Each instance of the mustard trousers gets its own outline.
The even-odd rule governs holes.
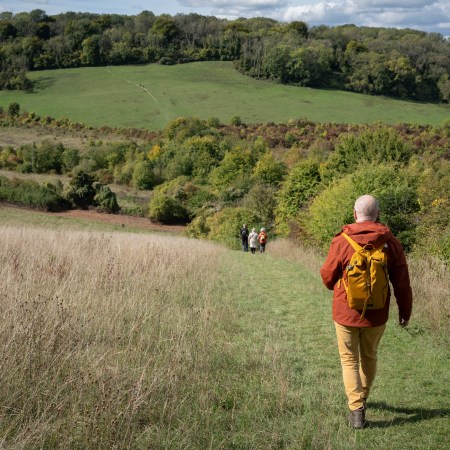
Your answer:
[[[380,327],[363,328],[343,326],[335,322],[336,332],[344,383],[345,390],[350,410],[355,410],[363,406],[370,393],[370,389],[374,380],[376,374],[377,358],[377,350],[386,325],[378,326]]]

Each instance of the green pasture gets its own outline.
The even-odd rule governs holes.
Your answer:
[[[370,123],[379,121],[391,124],[401,123],[440,124],[450,117],[450,110],[448,106],[403,101],[339,91],[323,90],[289,86],[253,79],[238,73],[230,62],[201,62],[171,66],[152,65],[83,68],[33,72],[28,75],[36,83],[33,92],[0,91],[0,105],[5,108],[12,102],[18,102],[23,110],[57,118],[66,118],[93,126],[140,127],[153,130],[164,128],[168,122],[180,116],[196,116],[202,119],[217,117],[224,123],[229,123],[231,117],[238,115],[246,123],[286,122],[290,119],[305,118],[317,122],[352,123]]]

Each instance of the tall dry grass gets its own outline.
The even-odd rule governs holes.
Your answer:
[[[68,449],[131,449],[300,448],[325,448],[325,441],[335,435],[336,419],[327,415],[330,404],[338,408],[328,374],[336,371],[330,357],[331,347],[326,333],[308,333],[307,323],[315,330],[324,325],[317,309],[319,291],[313,292],[324,257],[313,250],[294,247],[287,241],[273,241],[268,249],[271,256],[286,258],[299,264],[276,264],[276,258],[254,257],[265,271],[273,270],[263,284],[256,274],[249,289],[247,276],[241,277],[251,260],[239,252],[223,254],[224,250],[212,244],[180,238],[116,233],[108,234],[2,226],[0,230],[0,306],[4,315],[0,327],[0,448],[11,449],[61,448]],[[415,316],[418,321],[426,316],[431,323],[446,306],[445,267],[433,265],[425,268],[422,261],[410,261],[416,301]],[[315,283],[307,283],[309,275],[297,270],[284,274],[290,267],[306,267]],[[288,282],[294,273],[303,277],[294,290]],[[323,426],[322,417],[328,421],[323,433],[316,432],[318,426]],[[281,314],[280,301],[288,302],[282,307],[291,314]],[[275,302],[270,289],[277,291]],[[317,376],[324,377],[317,387]],[[429,305],[440,300],[435,309]],[[302,317],[300,329],[296,317]],[[326,408],[320,403],[327,397]]]
[[[433,332],[437,333],[448,341],[450,341],[450,278],[449,269],[445,262],[437,258],[430,257],[424,258],[419,258],[415,257],[408,260],[409,265],[411,282],[413,293],[414,302],[413,311],[413,323],[416,318],[419,320],[423,319]]]
[[[213,304],[211,294],[216,282],[216,265],[223,250],[211,244],[173,237],[52,231],[47,229],[0,227],[0,301],[3,314],[0,326],[0,374],[0,448],[36,448],[147,448],[152,441],[165,448],[188,445],[197,425],[207,421],[210,398],[214,393],[213,359],[220,353],[219,322],[226,320],[228,312],[225,306]]]
[[[317,249],[310,247],[298,245],[298,244],[288,239],[278,239],[270,243],[270,253],[277,257],[287,259],[309,269],[314,272],[314,276],[318,275],[320,268],[324,261],[324,257]]]

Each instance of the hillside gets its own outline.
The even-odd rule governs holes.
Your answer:
[[[266,255],[241,254],[207,242],[158,235],[126,233],[107,227],[86,233],[76,222],[59,229],[57,217],[37,224],[34,216],[17,217],[6,225],[0,213],[0,269],[1,305],[4,315],[0,328],[3,387],[0,391],[2,409],[0,427],[1,444],[6,448],[188,448],[293,449],[332,448],[336,450],[403,448],[406,441],[410,450],[445,449],[449,418],[448,348],[429,324],[427,309],[437,297],[437,286],[445,286],[445,280],[433,279],[433,292],[418,296],[410,328],[401,331],[396,325],[395,307],[381,345],[379,371],[368,407],[369,428],[357,433],[346,424],[346,408],[330,310],[330,293],[322,286],[318,272],[323,257],[305,249],[295,249],[286,241],[269,242]],[[413,269],[414,289],[417,293],[427,271]]]
[[[315,89],[278,84],[274,82],[258,80],[242,75],[234,69],[232,62],[199,62],[172,66],[154,65],[83,68],[33,72],[28,75],[36,83],[32,92],[14,91],[0,91],[0,105],[6,110],[12,102],[18,103],[22,111],[34,112],[40,116],[51,116],[59,119],[65,118],[88,125],[161,130],[171,121],[181,116],[194,116],[204,119],[216,116],[223,123],[229,123],[232,117],[239,116],[244,123],[285,123],[290,120],[302,118],[321,123],[366,123],[383,122],[391,124],[405,123],[441,125],[449,116],[449,106],[390,99],[334,90]]]
[[[446,103],[450,102],[450,42],[439,33],[426,33],[418,30],[345,25],[332,27],[324,26],[309,26],[300,20],[287,23],[263,17],[231,20],[198,14],[156,15],[149,10],[133,16],[68,12],[49,17],[44,10],[37,9],[28,13],[3,13],[0,17],[0,44],[2,48],[2,57],[0,61],[0,89],[33,89],[33,80],[27,77],[27,71],[67,68],[156,63],[167,65],[197,61],[233,61],[237,70],[256,79],[273,80],[282,84],[345,90],[370,95],[379,95],[412,100]]]

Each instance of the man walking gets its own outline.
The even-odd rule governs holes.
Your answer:
[[[248,228],[246,224],[243,224],[243,225],[240,231],[240,235],[241,239],[242,247],[243,252],[248,252],[248,241],[249,233]]]
[[[378,222],[379,216],[379,208],[377,200],[368,194],[356,199],[354,210],[354,218],[356,223],[344,226],[342,232],[333,238],[327,258],[320,271],[323,282],[327,288],[334,291],[333,297],[332,314],[335,325],[343,376],[344,385],[350,411],[349,422],[355,428],[363,428],[365,423],[366,402],[376,373],[377,357],[377,350],[388,319],[390,294],[388,285],[386,304],[379,309],[362,308],[358,310],[350,307],[346,290],[348,286],[348,271],[354,267],[349,263],[355,251],[351,241],[355,242],[365,249],[380,249],[387,259],[387,273],[392,284],[399,312],[399,324],[403,327],[407,326],[412,310],[412,295],[407,264],[401,244],[388,227]]]

